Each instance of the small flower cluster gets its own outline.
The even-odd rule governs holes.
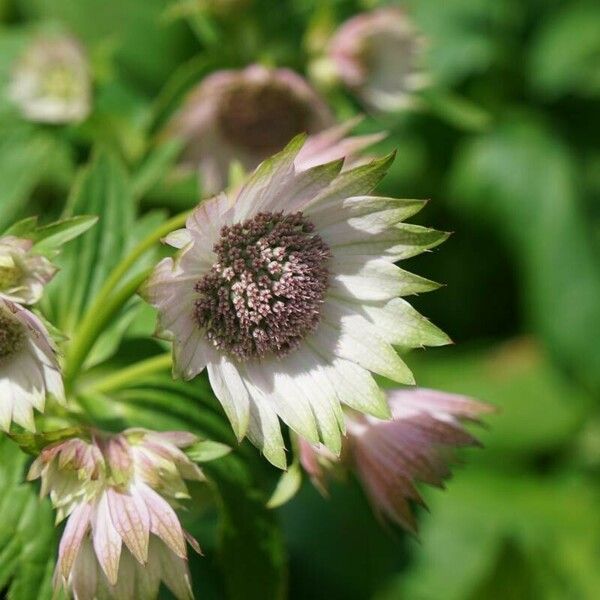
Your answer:
[[[195,436],[182,432],[154,432],[141,429],[131,429],[115,435],[91,432],[89,440],[74,438],[46,447],[32,465],[29,472],[29,479],[42,478],[42,494],[48,494],[57,512],[58,521],[68,518],[60,545],[54,585],[70,590],[76,599],[89,599],[102,597],[155,598],[162,580],[178,600],[187,600],[193,597],[187,561],[186,541],[199,553],[199,547],[194,539],[182,529],[173,507],[180,499],[190,497],[184,480],[203,481],[202,471],[179,449],[195,443]]]

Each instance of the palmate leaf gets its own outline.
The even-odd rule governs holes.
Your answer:
[[[54,524],[53,512],[48,501],[39,499],[33,486],[22,483],[27,459],[26,455],[19,451],[18,447],[6,438],[0,438],[0,513],[3,517],[0,521],[0,597],[3,591],[10,600],[50,600],[52,596],[52,577],[54,569],[57,546],[57,534]]]
[[[190,383],[172,380],[170,373],[164,372],[136,381],[134,385],[105,394],[82,394],[81,403],[96,423],[108,429],[120,430],[126,427],[145,427],[158,430],[179,429],[193,432],[205,439],[214,440],[212,450],[218,449],[217,455],[224,452],[224,446],[233,447],[234,451],[201,465],[214,490],[219,512],[219,523],[216,544],[222,575],[228,598],[235,600],[276,600],[285,597],[287,576],[285,548],[276,513],[267,507],[270,486],[267,480],[268,467],[249,444],[237,445],[230,427],[206,380],[201,377]],[[199,597],[202,593],[202,581],[194,581]],[[199,454],[199,459],[207,459],[206,455]],[[207,548],[205,541],[201,539],[201,545]]]

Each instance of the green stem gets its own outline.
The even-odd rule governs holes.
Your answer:
[[[99,312],[95,314],[91,309],[80,323],[77,336],[75,337],[68,353],[64,373],[64,379],[67,384],[71,384],[83,364],[98,337],[105,327],[131,297],[136,293],[138,289],[151,273],[152,269],[147,269],[134,277],[107,299]]]
[[[124,286],[119,286],[129,271],[143,255],[165,236],[184,225],[189,213],[185,212],[175,216],[163,224],[151,233],[137,245],[131,251],[111,272],[79,325],[77,333],[68,352],[64,375],[65,383],[72,383],[87,356],[105,325],[113,318],[130,297],[134,295],[140,286],[150,273],[151,269],[145,271],[135,277]]]
[[[134,382],[145,376],[170,368],[172,364],[171,353],[152,357],[133,364],[111,375],[104,377],[97,383],[91,385],[84,390],[85,392],[104,393],[125,387],[129,383]]]
[[[173,231],[185,225],[189,212],[179,214],[167,221],[149,235],[136,246],[132,250],[121,262],[117,264],[109,276],[96,297],[92,308],[101,307],[106,300],[113,294],[115,288],[119,286],[124,277],[130,269],[136,262],[142,256],[164,237]]]

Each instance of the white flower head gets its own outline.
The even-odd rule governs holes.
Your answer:
[[[413,93],[427,85],[429,79],[423,69],[424,53],[426,46],[425,38],[416,28],[403,10],[396,7],[387,7],[360,14],[343,23],[331,39],[328,50],[328,58],[338,76],[346,86],[355,91],[367,105],[383,111],[392,111],[404,108],[414,103]]]
[[[64,403],[65,399],[62,379],[56,356],[56,350],[48,332],[43,324],[33,313],[0,295],[0,428],[8,432],[13,421],[27,430],[34,431],[35,427],[33,412],[34,408],[41,412],[44,410],[47,395],[51,395],[59,402]]]
[[[392,416],[391,420],[383,420],[353,412],[346,413],[347,433],[344,443],[344,455],[338,460],[323,445],[313,445],[299,438],[299,453],[301,464],[319,491],[325,491],[327,480],[336,467],[346,467],[355,470],[377,515],[394,522],[415,534],[417,526],[410,503],[424,504],[415,483],[421,482],[442,488],[444,479],[449,477],[455,448],[477,445],[477,441],[463,426],[464,421],[478,422],[480,416],[494,411],[493,407],[464,396],[421,388],[390,391],[388,395]]]
[[[91,80],[87,58],[84,50],[77,40],[69,36],[48,36],[44,35],[37,38],[32,42],[13,70],[9,91],[10,97],[17,105],[26,119],[36,122],[55,123],[66,123],[83,121],[88,115],[91,108]]]
[[[31,252],[33,244],[31,240],[10,236],[0,237],[0,296],[17,303],[27,305],[36,303],[41,297],[45,286],[53,277],[58,269],[45,257]]]
[[[412,375],[393,346],[413,347],[448,344],[448,338],[399,297],[432,290],[438,285],[403,270],[393,263],[440,244],[448,235],[402,222],[423,207],[424,201],[395,199],[370,195],[390,164],[390,157],[340,173],[342,160],[299,172],[294,164],[303,142],[301,135],[278,155],[263,163],[231,198],[224,194],[200,204],[189,218],[185,229],[172,234],[165,241],[182,250],[175,260],[168,258],[161,261],[144,289],[145,298],[159,310],[159,332],[173,341],[174,373],[190,380],[206,367],[213,388],[240,440],[246,433],[272,463],[284,468],[286,460],[279,418],[310,442],[322,442],[335,454],[339,453],[345,427],[341,404],[384,419],[390,415],[385,397],[373,378],[373,372],[402,383],[414,383]]]
[[[273,69],[258,65],[252,65],[242,70],[224,70],[216,72],[205,78],[188,95],[181,110],[176,114],[169,127],[170,134],[182,138],[186,144],[182,159],[184,165],[193,169],[199,168],[203,189],[206,194],[217,193],[226,187],[231,163],[236,161],[247,170],[252,170],[263,160],[282,149],[298,133],[318,133],[333,124],[333,117],[327,105],[301,76],[288,69]]]
[[[155,432],[139,429],[130,429],[116,436],[94,432],[90,440],[74,439],[59,442],[44,449],[30,469],[29,479],[42,478],[42,494],[48,493],[57,511],[58,520],[69,517],[59,546],[59,557],[55,574],[55,587],[70,590],[76,600],[93,600],[100,598],[152,599],[157,597],[162,580],[178,600],[188,600],[193,597],[187,559],[186,540],[196,551],[200,551],[196,541],[183,530],[173,507],[177,505],[177,499],[188,496],[184,479],[203,480],[202,471],[179,449],[196,442],[195,436],[184,432]]]

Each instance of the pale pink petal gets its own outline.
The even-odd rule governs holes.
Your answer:
[[[147,562],[150,525],[150,516],[144,502],[135,493],[121,493],[111,488],[107,492],[108,504],[112,521],[115,528],[133,555],[141,563]]]

